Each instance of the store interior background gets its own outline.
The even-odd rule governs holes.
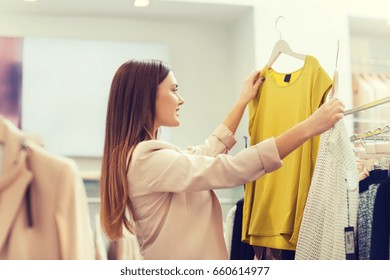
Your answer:
[[[349,0],[298,0],[294,1],[282,0],[265,1],[255,0],[177,0],[173,1],[153,0],[148,8],[134,8],[131,0],[108,1],[104,0],[39,0],[35,2],[27,2],[20,0],[0,0],[0,37],[43,38],[50,44],[50,40],[83,40],[97,43],[110,42],[133,44],[139,46],[152,45],[163,49],[180,85],[180,93],[186,101],[180,112],[181,126],[177,128],[163,128],[162,138],[182,148],[202,143],[220,122],[237,99],[243,80],[252,70],[264,68],[279,36],[275,26],[276,19],[281,15],[286,19],[277,21],[282,36],[296,52],[315,56],[329,75],[333,76],[336,61],[337,45],[339,40],[338,66],[339,70],[339,96],[344,102],[347,109],[352,107],[351,73],[355,70],[365,70],[368,66],[352,62],[372,58],[390,61],[390,26],[389,17],[390,4],[384,0],[359,1]],[[94,178],[99,170],[104,131],[95,131],[103,126],[106,112],[105,103],[109,92],[98,93],[95,98],[83,99],[83,92],[77,92],[82,87],[74,87],[85,108],[98,107],[100,116],[95,125],[89,123],[80,131],[81,120],[90,118],[84,114],[90,110],[75,110],[71,103],[66,110],[67,95],[57,94],[57,102],[65,107],[62,117],[75,129],[60,143],[53,143],[42,137],[43,144],[56,154],[55,145],[67,145],[66,153],[62,154],[75,160],[85,178]],[[29,116],[38,115],[48,109],[37,96],[29,96],[29,88],[23,87],[22,123],[29,124]],[[242,186],[235,189],[217,191],[225,214],[243,194]],[[282,56],[275,64],[275,69],[281,72],[294,70],[301,66],[303,62]],[[233,155],[245,147],[244,138],[247,134],[248,117],[246,113],[236,134],[238,142],[232,151]],[[54,134],[61,132],[61,125],[52,125],[52,119],[48,118],[47,122],[51,131],[28,131],[39,135]],[[77,144],[85,141],[96,150],[88,154],[80,153]],[[351,129],[353,120],[346,117],[347,124]],[[390,66],[381,66],[381,70],[390,72]],[[24,68],[30,72],[35,69]]]

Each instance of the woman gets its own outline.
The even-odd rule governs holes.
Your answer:
[[[159,126],[179,126],[179,110],[184,101],[178,93],[178,85],[173,73],[165,63],[155,60],[126,62],[118,69],[112,81],[107,112],[106,133],[101,176],[101,220],[103,228],[108,237],[112,239],[122,238],[123,225],[137,236],[143,259],[227,259],[228,255],[223,236],[222,214],[219,202],[212,189],[238,186],[257,178],[280,167],[282,159],[310,138],[327,130],[343,117],[344,107],[340,100],[334,99],[326,103],[307,119],[279,136],[265,140],[240,152],[235,156],[226,155],[227,151],[235,144],[234,135],[247,104],[256,96],[259,87],[264,80],[257,71],[251,74],[244,82],[239,99],[223,122],[206,141],[205,145],[193,147],[184,151],[168,143],[156,139]]]

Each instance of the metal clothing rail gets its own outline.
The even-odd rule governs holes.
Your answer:
[[[390,102],[390,96],[380,99],[376,100],[372,102],[358,106],[355,107],[345,111],[343,115],[347,115],[363,111],[380,105]]]

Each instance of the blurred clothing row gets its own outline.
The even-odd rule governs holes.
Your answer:
[[[390,74],[386,73],[353,73],[352,77],[353,95],[353,106],[359,106],[383,98],[390,96]]]
[[[388,97],[390,97],[390,73],[354,73],[352,76],[353,100],[353,107],[364,105],[374,101]],[[355,130],[361,132],[366,131],[371,129],[373,123],[383,124],[389,120],[390,120],[390,108],[388,103],[383,105],[379,106],[374,110],[365,110],[358,113],[354,117],[360,120],[355,125]]]
[[[0,115],[0,259],[11,260],[55,260],[104,259],[107,254],[101,234],[100,226],[96,227],[95,234],[91,229],[90,217],[86,192],[80,173],[74,161],[68,158],[51,154],[40,145],[31,140],[28,135],[19,129],[10,121]],[[119,242],[119,248],[125,247],[128,252],[113,254],[113,258],[138,258],[137,247],[129,236]]]

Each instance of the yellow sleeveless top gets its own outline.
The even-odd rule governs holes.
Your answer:
[[[319,136],[309,140],[285,158],[281,168],[260,178],[245,185],[242,233],[242,239],[252,245],[289,250],[295,250],[302,217],[319,146]],[[332,80],[321,66],[315,57],[307,55],[302,68],[289,74],[276,72],[272,69],[264,68],[260,73],[267,78],[260,88],[257,96],[249,104],[249,126],[250,144],[253,145],[270,137],[276,137],[298,123],[306,119],[325,101],[332,84]]]

